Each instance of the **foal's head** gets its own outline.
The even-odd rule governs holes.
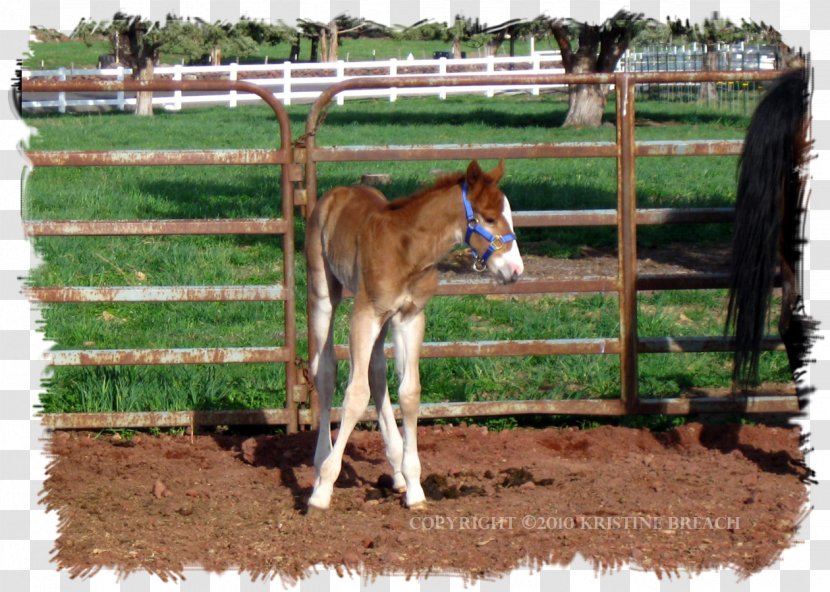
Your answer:
[[[471,247],[476,258],[474,266],[477,271],[488,269],[500,281],[504,283],[516,281],[525,270],[513,229],[512,211],[507,198],[498,186],[499,181],[504,173],[504,160],[488,173],[482,170],[477,161],[473,160],[468,168],[465,177],[466,197],[471,207],[467,209],[468,227],[465,241]]]

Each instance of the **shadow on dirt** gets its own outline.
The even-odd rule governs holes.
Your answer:
[[[301,466],[313,464],[313,455],[316,442],[316,432],[302,432],[288,435],[259,435],[255,436],[214,434],[213,438],[220,447],[231,452],[240,460],[254,467],[279,471],[280,484],[289,490],[294,500],[294,509],[305,510],[307,500],[311,493],[311,487],[302,485],[297,476],[297,471]],[[348,470],[344,462],[344,473],[348,474]]]
[[[317,436],[317,431],[306,431],[293,434],[259,435],[236,435],[214,434],[213,439],[222,448],[232,453],[240,460],[254,467],[278,471],[280,484],[289,490],[294,500],[294,510],[305,512],[313,488],[309,485],[301,483],[297,475],[300,468],[307,468],[313,465]],[[391,475],[384,475],[377,481],[368,481],[360,476],[349,461],[377,464],[378,460],[352,443],[348,443],[345,450],[341,472],[335,484],[335,488],[362,488],[368,486],[381,489],[391,488]],[[251,428],[253,433],[258,428]]]
[[[767,473],[797,476],[803,482],[808,483],[812,482],[813,471],[808,468],[804,460],[794,457],[786,451],[765,449],[743,435],[744,426],[735,424],[712,424],[706,423],[693,426],[700,429],[677,429],[653,434],[655,438],[667,448],[682,448],[698,443],[704,447],[724,454],[739,453],[745,458],[755,464],[761,470]],[[803,445],[805,438],[803,434],[801,440]]]

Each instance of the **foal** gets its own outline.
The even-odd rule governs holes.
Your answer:
[[[321,198],[311,215],[306,234],[306,241],[312,357],[310,367],[320,404],[320,422],[314,462],[316,478],[308,509],[324,510],[329,507],[335,481],[339,474],[347,439],[367,408],[370,393],[377,409],[380,430],[386,444],[386,455],[392,467],[394,491],[406,492],[405,503],[410,509],[424,508],[426,501],[421,484],[416,432],[420,398],[419,358],[424,332],[424,306],[436,290],[438,281],[437,264],[457,244],[464,241],[473,249],[477,271],[490,270],[501,283],[513,282],[523,273],[523,264],[513,232],[510,204],[497,185],[505,170],[503,161],[488,174],[473,160],[466,172],[440,178],[434,185],[410,197],[389,203],[378,190],[362,186],[334,188]],[[334,313],[346,286],[355,296],[350,322],[350,380],[345,392],[340,430],[332,447],[330,423],[331,402],[335,386],[336,364],[333,340]],[[384,342],[390,324],[393,331],[396,367],[400,382],[398,397],[403,418],[403,440],[398,430],[387,388]]]

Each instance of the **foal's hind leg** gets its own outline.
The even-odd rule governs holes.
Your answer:
[[[329,455],[320,464],[313,492],[308,502],[309,508],[326,509],[330,506],[334,483],[341,470],[343,453],[349,436],[367,408],[370,394],[369,381],[369,368],[373,348],[383,326],[382,321],[374,314],[373,305],[363,302],[359,295],[355,300],[351,321],[350,336],[350,359],[351,363],[350,382],[345,392],[340,430]]]
[[[379,427],[385,443],[386,453],[387,458],[392,468],[393,484],[393,490],[399,493],[405,491],[406,485],[401,469],[403,453],[403,444],[391,404],[387,381],[387,365],[384,353],[385,338],[388,327],[388,322],[383,328],[375,343],[372,353],[370,365],[369,380],[371,394],[377,411]]]
[[[324,298],[309,298],[309,320],[316,349],[310,361],[310,371],[317,394],[319,409],[319,422],[317,443],[315,451],[314,466],[318,474],[323,461],[329,454],[332,447],[330,414],[336,378],[337,364],[333,345],[334,313],[339,302],[341,287],[329,285],[329,289],[336,288]]]
[[[332,273],[322,255],[322,245],[319,239],[319,233],[309,233],[307,240],[308,296],[308,305],[311,347],[310,371],[317,394],[319,407],[319,422],[317,443],[314,460],[315,469],[318,475],[323,460],[329,455],[332,447],[330,413],[332,400],[335,387],[337,364],[334,352],[333,334],[335,311],[342,297],[342,286]]]

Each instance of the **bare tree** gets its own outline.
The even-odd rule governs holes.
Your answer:
[[[548,20],[549,29],[556,40],[561,52],[564,70],[569,73],[613,73],[619,60],[624,54],[634,36],[653,21],[645,19],[642,13],[634,13],[621,10],[599,26],[567,19]],[[569,109],[563,125],[577,127],[600,127],[607,100],[608,85],[595,85],[575,84],[569,86]]]
[[[209,50],[210,63],[215,66],[221,65],[223,55],[229,55],[237,58],[248,55],[256,51],[257,46],[253,39],[248,35],[248,29],[229,23],[217,21],[212,23],[196,18],[196,22],[201,39],[200,44]]]
[[[718,12],[714,12],[711,18],[705,19],[701,26],[696,23],[693,27],[686,28],[685,33],[686,38],[690,41],[701,43],[705,48],[705,53],[702,64],[702,71],[719,71],[718,50],[721,43],[730,44],[746,38],[742,31],[738,28],[728,19],[720,19]],[[701,82],[699,96],[699,100],[703,102],[717,101],[718,95],[716,82]]]
[[[446,31],[447,27],[446,23],[439,23],[435,22],[430,19],[422,19],[410,25],[394,24],[391,34],[393,38],[398,39],[429,41],[444,40],[447,35]]]
[[[117,12],[110,23],[81,20],[73,33],[73,37],[82,39],[88,45],[98,38],[109,37],[117,62],[132,68],[134,79],[148,81],[153,79],[155,65],[159,59],[161,51],[186,57],[190,61],[198,60],[209,54],[211,63],[219,66],[223,52],[237,58],[247,55],[256,50],[256,42],[252,37],[252,30],[264,41],[279,39],[281,34],[280,28],[246,22],[240,26],[220,22],[208,23],[199,19],[191,20],[168,14],[164,26],[136,15]],[[136,114],[142,116],[152,116],[152,91],[137,92]]]
[[[484,33],[490,36],[487,43],[488,55],[495,56],[505,41],[509,41],[509,54],[511,57],[515,56],[515,43],[517,39],[528,37],[537,32],[535,20],[528,20],[516,18],[504,22],[484,29]]]
[[[116,52],[133,70],[133,78],[137,80],[148,81],[152,80],[154,76],[154,66],[158,60],[161,47],[167,42],[168,38],[158,22],[143,19],[137,15],[129,15],[119,12],[114,15],[111,28],[112,36],[112,42]],[[135,114],[139,116],[153,116],[152,91],[142,91],[137,93],[137,100]]]
[[[310,61],[314,62],[318,61],[318,49],[324,62],[337,62],[339,54],[339,48],[343,37],[354,36],[372,31],[376,32],[384,31],[388,32],[387,28],[380,24],[364,19],[358,19],[342,14],[327,23],[305,19],[298,19],[298,25],[303,35],[311,39],[311,48]]]
[[[461,15],[456,15],[453,25],[446,28],[445,35],[445,40],[451,42],[452,46],[453,59],[459,59],[463,57],[462,44],[466,44],[475,47],[481,47],[490,42],[493,36],[486,31],[486,24],[480,23],[479,19],[466,18]]]

